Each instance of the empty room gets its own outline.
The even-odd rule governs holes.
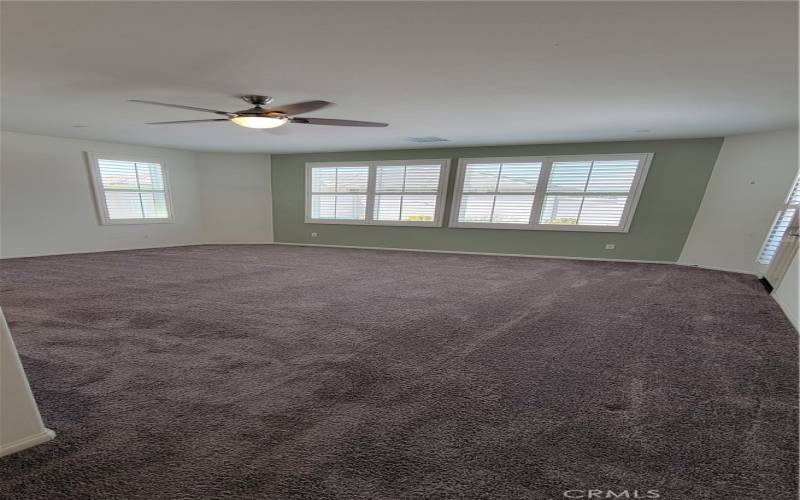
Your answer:
[[[211,1],[1,2],[0,24],[0,498],[12,500],[343,499],[562,499],[765,500],[798,499],[798,366],[800,181],[798,175],[798,3],[794,1],[710,2]]]

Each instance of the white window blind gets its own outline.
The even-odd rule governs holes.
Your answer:
[[[457,180],[452,227],[471,227],[600,231],[626,231],[652,154],[631,154],[627,155],[605,155],[574,157],[511,158],[489,159],[462,159]]]
[[[339,163],[307,163],[307,193],[306,222],[400,225],[441,225],[441,215],[449,160],[409,160],[408,161]]]
[[[104,224],[139,222],[171,222],[171,212],[168,186],[164,164],[157,162],[114,159],[92,155],[93,177],[101,218]]]
[[[335,166],[333,167],[321,167],[312,169],[311,217],[315,219],[342,220],[365,220],[368,189],[369,166]]]
[[[465,168],[462,193],[457,222],[466,223],[529,224],[536,189],[541,169],[541,162],[526,162],[520,163],[503,162],[499,163],[466,163]]]
[[[800,175],[795,181],[786,199],[786,207],[778,212],[757,259],[757,262],[764,265],[769,265],[775,256],[787,230],[788,230],[795,215],[800,208]]]

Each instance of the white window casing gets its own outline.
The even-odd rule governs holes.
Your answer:
[[[474,228],[613,232],[628,232],[653,154],[649,153],[630,154],[492,158],[464,158],[459,161],[449,227],[457,228]]]
[[[364,162],[315,162],[306,164],[305,223],[373,225],[420,226],[437,227],[442,226],[449,168],[449,159],[411,160]]]
[[[161,160],[123,157],[98,153],[87,153],[100,223],[104,225],[123,224],[173,223],[173,211],[166,163]]]
[[[800,174],[795,180],[784,202],[786,206],[777,212],[772,225],[759,253],[757,259],[758,263],[766,266],[771,264],[780,246],[785,234],[792,222],[795,215],[800,209]]]

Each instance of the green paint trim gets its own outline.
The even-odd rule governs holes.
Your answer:
[[[272,155],[271,172],[274,224],[274,238],[276,242],[515,254],[676,262],[678,259],[695,217],[722,144],[723,138],[538,145],[444,148]],[[457,165],[458,158],[637,153],[653,152],[654,156],[629,233],[609,233],[480,229],[436,227],[367,226],[327,224],[305,224],[304,219],[305,162],[451,158],[452,165]],[[456,170],[451,168],[444,217],[448,221]],[[604,250],[605,243],[615,243],[616,250]],[[320,236],[312,239],[312,231]]]

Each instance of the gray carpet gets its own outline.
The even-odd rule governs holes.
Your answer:
[[[255,245],[190,247],[10,260],[1,263],[2,293],[0,297],[47,424],[59,434],[56,440],[0,461],[0,499],[368,499],[438,498],[557,499],[572,489],[658,490],[663,499],[780,499],[797,498],[797,334],[753,277],[675,266]]]

